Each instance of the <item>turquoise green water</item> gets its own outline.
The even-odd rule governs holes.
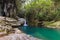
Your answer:
[[[60,40],[60,29],[50,29],[46,28],[34,27],[21,27],[20,29],[27,34],[28,34],[35,37],[45,40]]]

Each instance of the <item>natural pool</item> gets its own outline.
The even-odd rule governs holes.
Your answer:
[[[20,31],[21,30],[27,34],[28,34],[35,37],[45,40],[60,40],[60,29],[52,29],[39,27],[32,27],[26,26],[28,27],[20,27]]]

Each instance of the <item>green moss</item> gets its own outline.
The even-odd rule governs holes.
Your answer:
[[[52,28],[54,27],[55,28],[60,28],[60,21],[55,21],[57,22],[44,22],[44,26]]]
[[[44,26],[52,24],[53,23],[55,22],[51,21],[49,21],[51,22],[47,21],[42,24],[46,25]]]

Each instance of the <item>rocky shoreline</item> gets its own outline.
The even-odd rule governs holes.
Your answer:
[[[23,22],[15,20],[16,19],[5,17],[7,18],[0,16],[0,40],[41,40],[41,39],[36,38],[26,34],[21,31],[17,28],[14,28],[12,27],[17,25],[18,26],[22,24]]]
[[[28,35],[21,33],[23,34],[10,34],[7,36],[1,37],[0,40],[42,40],[37,38],[36,38],[28,36]]]
[[[5,34],[0,34],[0,35],[4,35],[2,36],[0,36],[0,40],[42,40],[37,38],[36,38],[26,34],[21,31],[17,28],[15,28],[13,33],[12,31],[11,33],[7,35],[4,33]]]

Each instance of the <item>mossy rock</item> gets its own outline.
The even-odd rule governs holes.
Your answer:
[[[55,21],[57,22],[45,22],[45,25],[43,26],[50,28],[60,28],[60,21]]]

